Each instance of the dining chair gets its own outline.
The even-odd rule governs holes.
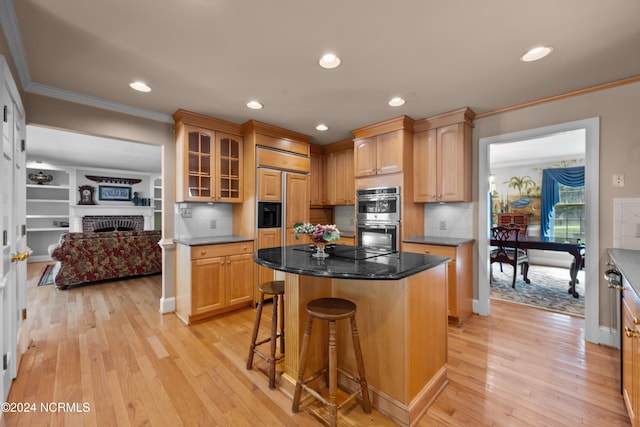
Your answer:
[[[519,248],[519,242],[520,228],[516,227],[508,227],[499,226],[491,228],[492,238],[497,244],[497,248],[490,250],[490,268],[492,278],[492,263],[511,264],[514,270],[512,284],[512,288],[515,288],[515,283],[517,274],[518,266],[521,266],[521,271],[525,282],[529,284],[528,273],[530,262],[527,254],[524,250]]]

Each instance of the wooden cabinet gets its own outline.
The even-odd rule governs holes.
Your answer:
[[[357,139],[354,141],[355,175],[357,177],[403,172],[403,134],[401,130],[397,130],[379,135]]]
[[[300,241],[296,241],[293,229],[295,223],[300,222],[304,223],[309,221],[309,176],[295,173],[286,173],[286,214],[285,218],[286,222],[284,226],[286,229],[286,245],[291,245],[300,244]]]
[[[348,149],[334,152],[335,172],[333,185],[335,186],[335,198],[334,205],[351,205],[355,204],[355,188],[354,165],[354,154],[353,149]]]
[[[623,398],[633,427],[640,425],[640,421],[638,410],[640,402],[640,300],[627,281],[624,286],[622,302],[622,384]]]
[[[239,203],[243,201],[243,138],[240,134],[239,126],[231,123],[180,110],[173,115],[176,122],[175,130],[176,136],[176,202],[190,201],[201,202],[224,202]]]
[[[259,167],[258,180],[259,195],[258,200],[261,201],[282,201],[282,171],[260,168]]]
[[[471,171],[471,122],[474,115],[469,109],[463,109],[456,112],[416,122],[413,142],[414,180],[414,202],[466,202],[471,201],[471,188],[472,184]]]
[[[357,239],[354,237],[349,237],[341,236],[340,240],[336,242],[339,244],[355,246],[356,244],[355,240]]]
[[[262,229],[258,229],[258,249],[262,249],[282,246],[282,228],[264,228]],[[274,270],[257,265],[258,275],[257,285],[274,280]],[[254,299],[257,301],[258,292],[256,288],[254,291]]]
[[[254,250],[252,241],[213,245],[193,246],[177,245],[176,258],[176,313],[187,324],[228,311],[252,304],[254,299],[254,264],[252,259]]]
[[[446,256],[451,258],[447,268],[447,294],[448,298],[447,302],[449,322],[461,326],[472,314],[473,295],[472,280],[472,253],[473,243],[470,242],[460,246],[445,246],[428,244],[406,243],[402,243],[402,251],[427,254],[431,255]]]
[[[323,199],[325,194],[324,179],[325,175],[323,162],[324,158],[323,154],[311,152],[310,157],[310,206],[322,206],[324,201]]]

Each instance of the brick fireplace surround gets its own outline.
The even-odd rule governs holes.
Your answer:
[[[82,232],[107,231],[104,229],[110,229],[109,231],[119,230],[120,231],[144,231],[144,218],[142,215],[132,216],[126,216],[84,216],[82,219]]]

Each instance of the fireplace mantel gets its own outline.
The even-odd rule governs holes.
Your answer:
[[[150,206],[129,206],[107,205],[76,205],[70,207],[70,232],[83,232],[82,221],[83,216],[125,216],[142,215],[144,218],[144,230],[151,230],[154,228],[153,219],[154,207]]]

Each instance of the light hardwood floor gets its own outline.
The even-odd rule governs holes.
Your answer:
[[[37,411],[30,413],[4,413],[1,424],[9,426],[215,426],[323,426],[315,416],[323,410],[309,401],[301,403],[301,413],[291,414],[291,398],[279,390],[269,391],[262,359],[255,358],[256,369],[247,372],[245,364],[255,310],[246,309],[186,328],[173,314],[159,314],[160,275],[57,291],[53,286],[35,287],[45,264],[32,262],[29,266],[28,315],[33,341],[22,362],[8,401],[37,404]],[[583,343],[584,319],[493,301],[490,317],[473,316],[462,328],[449,327],[449,384],[417,425],[422,426],[625,426],[629,423],[619,390],[619,352],[613,348]],[[367,416],[356,403],[339,412],[340,426],[394,425],[377,411]],[[88,404],[86,412],[45,412],[38,405],[52,402]],[[263,323],[263,333],[267,334],[268,321]]]

